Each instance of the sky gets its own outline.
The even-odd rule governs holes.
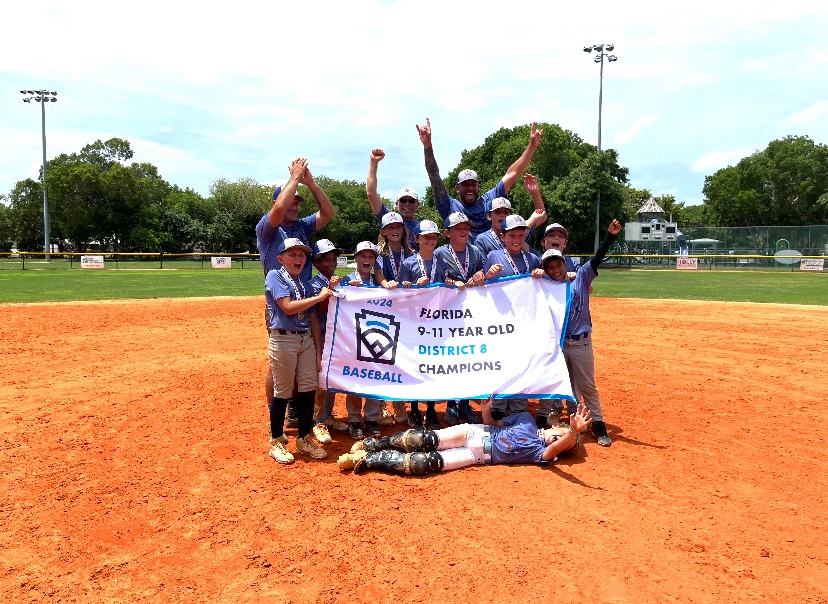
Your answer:
[[[788,135],[806,135],[822,145],[828,143],[828,3],[811,0],[671,3],[644,1],[541,2],[514,0],[507,3],[355,0],[341,1],[190,3],[173,0],[132,3],[39,1],[4,3],[0,11],[4,31],[0,41],[0,192],[7,195],[20,179],[37,178],[42,159],[40,106],[23,102],[20,90],[44,88],[57,91],[58,102],[46,105],[47,158],[79,151],[85,144],[118,136],[131,142],[135,161],[153,163],[168,182],[208,195],[213,181],[249,178],[271,184],[284,182],[292,158],[306,156],[313,174],[365,182],[370,149],[381,148],[387,153],[378,170],[379,193],[391,199],[402,186],[412,186],[423,195],[428,182],[416,125],[431,119],[435,156],[444,175],[458,164],[462,150],[476,147],[500,127],[512,127],[536,121],[554,123],[597,145],[600,67],[583,47],[612,43],[617,61],[603,64],[602,147],[616,149],[633,186],[691,204],[702,203],[704,178]]]

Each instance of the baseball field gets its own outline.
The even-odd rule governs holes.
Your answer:
[[[596,372],[612,446],[602,449],[590,437],[576,455],[551,466],[477,467],[425,477],[340,473],[335,460],[353,441],[336,432],[327,459],[280,466],[267,456],[267,419],[263,391],[267,335],[262,324],[263,300],[261,295],[0,305],[0,404],[1,430],[0,591],[13,602],[332,602],[747,603],[828,603],[828,389],[826,385],[828,306],[594,297],[593,302]]]

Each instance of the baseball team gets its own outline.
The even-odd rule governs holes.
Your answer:
[[[526,242],[547,217],[537,179],[526,171],[544,132],[532,124],[528,146],[492,189],[481,194],[476,171],[464,168],[457,176],[454,199],[446,190],[434,156],[430,121],[416,127],[424,150],[425,165],[447,243],[438,247],[440,230],[435,222],[415,218],[421,198],[412,187],[401,188],[391,212],[377,193],[377,168],[386,155],[382,149],[371,150],[365,191],[379,225],[378,242],[360,241],[354,252],[355,271],[344,277],[336,276],[337,259],[344,251],[327,239],[309,240],[333,218],[336,209],[311,174],[306,157],[292,161],[287,182],[273,192],[272,206],[256,226],[257,244],[265,276],[266,325],[269,335],[269,368],[264,380],[270,424],[269,456],[282,465],[293,463],[295,454],[319,460],[328,457],[323,445],[333,442],[329,430],[346,432],[356,441],[350,452],[338,458],[340,469],[358,472],[370,469],[402,474],[418,475],[489,463],[547,463],[576,448],[588,427],[600,446],[611,446],[595,382],[589,297],[598,268],[622,226],[614,219],[594,256],[584,264],[564,254],[570,233],[557,222],[546,227],[539,252]],[[577,405],[553,399],[541,399],[535,418],[527,410],[526,400],[490,398],[480,405],[480,417],[467,400],[447,401],[442,426],[433,401],[428,401],[423,415],[418,401],[393,403],[391,412],[384,401],[346,394],[347,422],[333,416],[335,394],[318,389],[329,297],[337,286],[375,285],[387,288],[420,286],[437,282],[458,288],[480,286],[492,278],[529,273],[534,278],[571,282],[572,295],[562,348]],[[534,213],[527,219],[513,213],[507,193],[523,174],[523,185],[534,201]],[[299,185],[307,186],[319,209],[305,218],[297,217],[304,198],[297,193]],[[407,423],[408,429],[383,438],[381,427]],[[285,427],[298,429],[292,453]]]

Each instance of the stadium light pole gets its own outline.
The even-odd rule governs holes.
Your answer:
[[[45,261],[50,261],[51,244],[50,241],[50,220],[47,191],[46,182],[46,171],[47,167],[46,150],[45,109],[46,102],[56,102],[57,91],[39,90],[20,90],[21,94],[24,95],[23,101],[30,104],[33,100],[41,104],[42,116],[42,167],[43,189],[44,236],[44,245]]]
[[[602,119],[602,90],[604,62],[605,57],[608,62],[612,62],[617,61],[617,57],[606,52],[611,52],[615,49],[613,44],[597,44],[583,47],[583,52],[590,53],[594,50],[597,54],[594,58],[594,62],[600,64],[599,87],[599,102],[598,125],[598,150],[599,156],[602,149],[601,141]],[[600,242],[600,232],[601,228],[600,221],[600,185],[597,192],[596,219],[595,241],[594,246],[596,252]]]

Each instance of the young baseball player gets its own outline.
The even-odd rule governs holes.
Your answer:
[[[328,444],[332,442],[329,429],[344,431],[348,430],[348,425],[333,416],[333,409],[335,402],[335,393],[317,388],[314,410],[314,420],[315,424],[313,430],[314,437],[322,444]],[[330,281],[334,276],[337,265],[337,258],[342,254],[343,250],[337,247],[329,239],[320,239],[313,246],[313,263],[318,272],[311,281],[314,295],[318,295],[325,288],[330,288]],[[324,347],[329,299],[326,299],[316,304],[316,314],[318,318],[320,330],[320,346],[317,352],[320,359]]]
[[[476,237],[474,243],[485,255],[494,250],[503,249],[503,244],[501,236],[501,226],[504,219],[513,213],[511,203],[508,199],[502,197],[492,200],[488,218],[491,223],[491,228]],[[524,186],[533,198],[534,204],[534,211],[527,221],[526,240],[530,238],[536,226],[546,221],[547,216],[545,208],[540,192],[536,177],[528,173],[524,177]],[[528,243],[524,242],[522,249],[530,251]]]
[[[342,279],[342,285],[360,286],[375,286],[379,285],[373,273],[378,255],[377,247],[369,241],[362,241],[357,245],[354,256],[356,270]],[[363,397],[351,394],[346,394],[346,408],[348,413],[349,435],[355,439],[363,439]],[[381,428],[379,421],[382,407],[384,407],[384,402],[376,399],[364,398],[364,427],[369,436],[377,436],[381,434]]]
[[[265,298],[270,313],[269,336],[269,355],[274,387],[274,400],[269,406],[271,434],[269,455],[278,462],[285,464],[294,462],[293,456],[284,446],[288,440],[283,431],[287,403],[296,381],[297,391],[298,436],[295,443],[296,452],[317,459],[326,458],[327,452],[310,438],[317,377],[321,363],[317,351],[320,346],[320,332],[314,306],[329,297],[340,279],[334,275],[327,286],[314,296],[310,282],[302,278],[301,274],[311,250],[298,238],[287,238],[280,245],[278,259],[282,266],[269,272],[265,280]]]
[[[482,252],[475,246],[469,244],[470,229],[468,216],[461,212],[456,212],[449,215],[445,221],[444,234],[449,241],[434,252],[434,261],[436,265],[434,281],[457,287],[469,287],[483,285],[485,278],[492,278],[497,272],[485,276],[483,269],[485,261]],[[448,400],[445,416],[446,423],[453,425],[463,421],[471,423],[479,421],[468,400],[458,402]]]
[[[481,405],[483,424],[462,424],[435,431],[412,429],[379,439],[369,439],[355,444],[350,453],[340,456],[338,462],[341,470],[353,469],[356,474],[369,469],[408,475],[419,475],[456,469],[479,464],[503,464],[548,463],[555,460],[559,454],[575,449],[580,442],[580,433],[590,425],[589,411],[582,405],[571,417],[569,428],[557,427],[538,430],[530,413],[520,413],[495,421],[490,414],[491,397]]]
[[[411,249],[416,250],[416,243],[415,239],[419,228],[419,221],[415,216],[419,206],[419,197],[416,191],[410,187],[404,187],[398,192],[395,204],[395,209],[402,216],[407,240]],[[385,152],[381,149],[373,149],[369,158],[369,169],[366,181],[366,192],[373,211],[377,219],[381,223],[382,219],[389,211],[377,192],[377,170],[379,162],[385,158]]]
[[[539,260],[535,255],[522,249],[526,244],[527,223],[521,216],[513,214],[507,216],[501,223],[501,237],[503,241],[503,248],[489,252],[484,267],[487,276],[494,274],[499,277],[503,277],[524,274],[529,275],[532,270],[539,267]],[[527,410],[527,399],[497,399],[493,404],[491,412],[494,419],[499,420],[506,416],[507,408],[512,412],[522,412]]]
[[[606,235],[592,259],[578,270],[571,287],[570,313],[567,321],[563,349],[576,401],[580,404],[581,397],[593,417],[592,432],[601,446],[610,446],[612,441],[607,433],[594,376],[594,358],[591,335],[592,327],[589,305],[590,284],[597,276],[598,268],[621,229],[621,225],[617,220],[613,220]],[[566,266],[561,252],[556,249],[551,249],[543,254],[541,261],[542,269],[533,270],[533,276],[539,278],[545,275],[556,281],[563,281],[566,277]],[[546,417],[541,412],[536,419],[538,425],[546,425]]]
[[[400,283],[401,287],[424,286],[436,280],[436,263],[434,259],[434,253],[438,243],[439,230],[435,222],[427,219],[420,222],[416,240],[419,251],[404,261],[400,272]],[[410,411],[408,415],[408,425],[413,428],[423,429],[423,417],[417,401],[411,401],[410,406]],[[427,406],[425,419],[434,430],[439,426],[439,420],[435,408],[435,401],[426,401]]]
[[[399,285],[401,266],[405,259],[412,256],[413,252],[406,236],[404,224],[402,216],[396,212],[389,212],[383,215],[381,222],[382,227],[378,239],[378,259],[374,272],[376,280],[381,286],[387,289],[393,289]],[[393,416],[388,413],[386,404],[382,406],[381,415],[379,421],[381,425],[391,425],[395,422],[400,423],[406,423],[408,416],[405,409],[405,403],[401,401],[393,401],[393,407],[394,411]]]

